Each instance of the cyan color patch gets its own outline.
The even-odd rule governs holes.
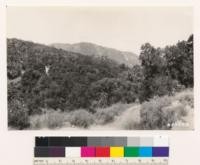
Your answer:
[[[140,147],[139,150],[139,156],[142,157],[152,157],[152,147]]]

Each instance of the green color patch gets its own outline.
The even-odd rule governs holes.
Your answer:
[[[124,147],[124,157],[139,157],[139,147]]]

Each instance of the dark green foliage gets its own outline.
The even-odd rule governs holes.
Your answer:
[[[94,57],[65,51],[42,45],[15,39],[8,39],[8,66],[14,66],[12,67],[8,67],[8,73],[14,73],[13,68],[15,66],[19,66],[18,77],[22,77],[19,83],[20,88],[17,92],[25,103],[28,109],[28,114],[35,114],[40,113],[42,108],[51,109],[60,109],[63,111],[67,111],[82,108],[90,110],[93,110],[94,106],[94,102],[98,102],[100,107],[108,106],[119,101],[126,102],[133,102],[136,98],[134,91],[134,85],[128,80],[122,81],[117,77],[123,72],[130,69],[124,65],[120,65],[106,57]],[[96,94],[93,90],[99,90],[99,86],[101,89]],[[49,67],[48,73],[46,73],[46,68]],[[17,75],[12,75],[16,78]]]
[[[165,57],[167,65],[167,69],[169,73],[173,79],[177,79],[179,82],[187,87],[192,87],[193,85],[193,39],[192,34],[188,40],[189,41],[183,41],[179,42],[174,46],[169,46],[165,48]]]
[[[136,88],[132,82],[125,80],[124,80],[117,78],[104,78],[92,84],[90,89],[92,94],[92,98],[96,101],[94,103],[96,107],[104,107],[109,106],[115,103],[119,102],[128,103],[133,102],[136,100],[137,96],[135,90]]]
[[[13,79],[16,78],[21,75],[22,59],[19,54],[19,52],[18,52],[16,47],[15,46],[15,42],[11,42],[11,40],[6,40],[8,41],[7,50],[7,62],[8,60],[7,67],[7,75],[9,79]]]
[[[28,110],[26,106],[20,101],[16,99],[11,101],[10,101],[8,105],[8,122],[9,126],[11,126],[19,129],[23,129],[29,126],[29,121]]]
[[[141,64],[143,68],[143,71],[145,75],[145,78],[152,78],[156,75],[160,73],[162,73],[164,64],[164,60],[161,56],[162,51],[159,48],[157,49],[152,46],[148,43],[147,43],[143,45],[142,44],[141,51],[139,58],[141,60]]]
[[[143,69],[144,79],[142,83],[142,87],[140,97],[140,101],[144,101],[150,98],[151,98],[158,93],[160,93],[159,89],[161,84],[158,84],[158,78],[159,76],[161,81],[164,78],[161,76],[164,76],[165,62],[161,55],[162,54],[162,50],[158,48],[158,49],[155,48],[148,43],[147,43],[143,45],[142,44],[140,56],[141,64]],[[157,84],[154,83],[156,82]]]
[[[9,83],[8,86],[8,97],[7,95],[8,99],[8,103],[9,102],[15,99],[20,98],[20,88],[18,83],[14,84],[15,83]]]
[[[131,85],[131,87],[132,91],[131,89],[129,92],[133,92],[131,96],[133,96],[136,98],[133,100],[139,99],[141,95],[141,92],[143,88],[143,84],[144,78],[143,68],[139,65],[134,65],[136,66],[132,66],[134,67],[130,69],[126,71],[125,71],[120,74],[120,78],[122,82],[129,82],[127,83]],[[130,102],[134,102],[132,101],[134,100],[130,101]],[[121,92],[123,92],[122,90]],[[128,102],[129,104],[129,101]]]
[[[93,113],[99,108],[104,108],[119,102],[124,103],[131,103],[139,100],[141,102],[147,101],[155,96],[171,95],[183,86],[188,87],[193,87],[193,35],[186,41],[182,41],[173,46],[169,46],[163,49],[159,48],[155,48],[148,43],[142,45],[140,56],[141,65],[136,65],[130,68],[123,64],[119,64],[104,56],[100,57],[91,56],[70,52],[39,44],[15,39],[7,39],[8,49],[7,64],[8,86],[8,99],[9,123],[14,127],[18,125],[21,129],[28,125],[27,116],[42,113],[42,109],[49,109],[65,111],[71,111],[79,109],[85,109]],[[23,120],[18,117],[21,115]]]
[[[142,82],[142,87],[140,95],[140,101],[144,101],[149,99],[155,96],[172,95],[176,91],[184,86],[187,87],[193,87],[193,36],[191,35],[188,41],[183,41],[179,42],[175,45],[171,46],[167,46],[165,49],[155,48],[148,43],[142,45],[141,49],[140,58],[143,71],[144,80]]]

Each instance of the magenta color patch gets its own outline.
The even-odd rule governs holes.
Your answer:
[[[81,157],[95,157],[95,147],[81,147]]]

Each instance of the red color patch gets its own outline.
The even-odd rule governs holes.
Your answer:
[[[110,147],[96,147],[96,157],[110,157]]]

